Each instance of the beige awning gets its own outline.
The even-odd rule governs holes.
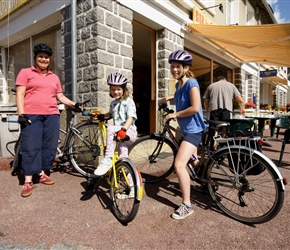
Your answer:
[[[260,82],[263,83],[267,83],[276,85],[280,84],[289,86],[288,85],[288,83],[287,79],[278,77],[279,76],[273,76],[269,77],[265,77],[260,79]]]
[[[242,62],[253,62],[276,66],[285,66],[290,67],[290,23],[280,24],[273,24],[249,26],[229,26],[213,25],[195,24],[191,23],[186,25],[194,32],[195,35],[204,37],[208,39],[219,47],[224,51],[232,55]]]

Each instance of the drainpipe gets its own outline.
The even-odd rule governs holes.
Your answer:
[[[77,100],[76,88],[77,84],[77,62],[76,64],[77,59],[76,34],[76,11],[77,7],[76,0],[72,0],[71,7],[71,35],[72,33],[71,40],[71,52],[72,66],[71,70],[72,80],[72,100],[76,102]]]
[[[8,84],[6,80],[8,78],[6,73],[7,71],[6,65],[7,65],[5,50],[3,47],[0,47],[1,51],[1,55],[0,57],[2,57],[1,60],[3,62],[2,67],[2,72],[3,76],[2,81],[2,91],[3,89],[1,96],[2,94],[2,100],[3,104],[7,104],[8,102]],[[9,62],[9,57],[8,60]],[[9,34],[8,35],[9,37]]]

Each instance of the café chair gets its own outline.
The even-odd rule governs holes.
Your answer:
[[[283,116],[279,119],[280,121],[280,123],[275,125],[276,131],[276,137],[277,139],[281,128],[284,129],[290,128],[290,117],[288,116],[284,116],[283,118]]]
[[[278,166],[279,168],[281,165],[285,149],[286,144],[290,144],[290,128],[289,128],[285,130],[284,134],[284,138],[280,138],[270,137],[266,138],[266,140],[280,142],[282,142],[282,146],[281,147],[279,159]]]
[[[281,165],[284,152],[286,144],[290,144],[290,128],[289,128],[285,130],[284,137],[282,140],[282,144],[279,160],[278,167],[282,166]]]
[[[247,131],[257,131],[256,125],[254,121],[254,117],[253,119],[235,119],[227,120],[227,122],[231,124],[230,125],[228,128],[228,133],[234,133],[234,131],[239,130],[244,132]]]

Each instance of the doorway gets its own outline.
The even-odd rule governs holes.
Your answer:
[[[136,105],[138,118],[136,122],[137,130],[139,135],[148,134],[155,131],[155,86],[155,41],[155,30],[136,21],[134,21],[133,24],[133,98]]]

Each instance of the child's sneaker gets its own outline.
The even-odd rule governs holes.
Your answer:
[[[55,183],[50,177],[45,174],[44,174],[40,177],[39,182],[40,183],[42,183],[47,185],[51,185]]]
[[[32,194],[33,184],[32,182],[26,182],[22,187],[21,196],[23,197],[27,197],[31,195]]]
[[[175,219],[183,219],[192,214],[194,210],[193,209],[192,207],[193,206],[189,207],[182,203],[178,209],[174,211],[173,215],[172,213],[172,218]]]
[[[112,159],[108,157],[104,157],[106,158],[102,159],[101,163],[94,172],[95,175],[100,176],[101,176],[107,173],[107,172],[112,166]]]

